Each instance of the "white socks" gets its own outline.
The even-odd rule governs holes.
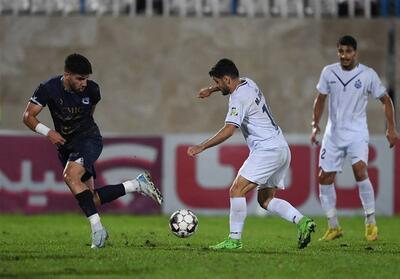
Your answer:
[[[230,198],[230,233],[229,237],[233,239],[241,239],[241,236],[245,219],[247,215],[247,208],[246,201],[245,197],[232,197],[234,198]]]
[[[282,199],[277,198],[273,198],[269,203],[267,207],[267,210],[273,213],[277,214],[284,219],[290,222],[292,222],[296,224],[300,221],[303,216],[301,213],[288,202]]]
[[[229,237],[233,239],[241,239],[241,236],[245,219],[247,215],[247,210],[246,201],[245,197],[235,197],[230,199],[230,233]],[[298,223],[304,216],[295,208],[291,204],[284,200],[276,198],[273,198],[269,203],[267,209],[269,211],[277,214],[288,221],[298,224]]]
[[[359,196],[363,206],[365,214],[366,219],[365,222],[367,224],[376,224],[375,215],[375,204],[374,191],[371,183],[369,179],[370,178],[365,179],[365,180],[357,182],[357,183],[359,190]]]
[[[88,217],[88,219],[91,225],[92,232],[94,232],[102,229],[103,227],[100,221],[100,217],[98,213],[97,213]]]
[[[321,205],[325,213],[328,218],[329,228],[335,228],[339,227],[339,224],[336,213],[336,192],[333,184],[328,185],[319,185],[320,191],[320,197]],[[365,224],[376,224],[375,215],[375,204],[374,191],[371,183],[368,177],[367,179],[357,182],[359,189],[359,196],[363,206],[365,213]]]
[[[337,218],[336,209],[336,192],[334,186],[334,184],[325,185],[319,184],[320,196],[319,194],[321,205],[328,219],[329,228],[335,228],[339,227],[339,223]]]
[[[137,190],[141,188],[140,187],[139,182],[135,179],[131,180],[129,180],[122,183],[125,189],[126,194],[127,193],[139,191]]]

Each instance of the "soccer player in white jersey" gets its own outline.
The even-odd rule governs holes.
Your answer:
[[[208,74],[215,80],[215,85],[200,90],[198,94],[200,98],[208,97],[214,92],[221,91],[223,95],[229,95],[229,109],[225,120],[225,124],[215,135],[198,145],[189,147],[187,151],[188,155],[194,156],[211,147],[218,145],[233,135],[236,129],[240,127],[250,151],[249,156],[240,169],[230,188],[230,234],[226,240],[209,248],[214,249],[238,249],[242,248],[241,236],[245,219],[247,214],[245,197],[247,193],[257,187],[258,191],[258,201],[261,207],[283,218],[298,225],[298,247],[301,249],[307,246],[311,240],[311,234],[316,226],[313,220],[304,216],[287,201],[273,197],[278,188],[284,188],[284,178],[290,164],[291,157],[289,148],[281,130],[272,117],[271,113],[262,93],[254,82],[247,78],[239,78],[239,72],[235,64],[230,59],[220,59]]]
[[[359,194],[365,214],[365,237],[369,242],[378,239],[378,229],[375,218],[375,203],[373,187],[367,173],[368,151],[369,134],[367,125],[366,112],[367,101],[370,95],[382,102],[387,124],[386,135],[390,149],[394,146],[398,137],[395,124],[393,104],[378,76],[373,69],[357,62],[357,42],[352,36],[342,36],[336,45],[340,62],[326,66],[322,71],[320,79],[317,86],[318,94],[314,102],[313,110],[312,131],[310,139],[312,143],[318,144],[317,135],[320,131],[319,123],[324,109],[325,101],[328,97],[329,116],[319,156],[319,184],[321,205],[328,219],[328,229],[325,234],[320,240],[328,241],[341,237],[343,233],[338,221],[336,210],[336,192],[334,186],[334,181],[336,173],[341,171],[343,162],[346,156],[351,160],[352,168],[359,190]]]

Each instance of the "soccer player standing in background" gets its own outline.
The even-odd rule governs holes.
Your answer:
[[[340,62],[328,65],[323,69],[317,86],[318,94],[314,102],[312,124],[311,143],[318,143],[317,136],[320,131],[319,123],[324,109],[325,99],[329,98],[328,111],[328,120],[319,156],[319,177],[320,199],[322,207],[328,219],[328,229],[325,234],[320,240],[328,241],[341,237],[343,233],[338,221],[336,210],[336,192],[334,186],[334,181],[336,173],[341,171],[344,159],[346,155],[351,161],[354,176],[358,186],[359,194],[365,214],[365,237],[369,242],[378,239],[378,229],[375,218],[375,201],[373,188],[367,172],[369,134],[366,115],[366,108],[369,95],[382,102],[387,124],[386,135],[390,149],[395,145],[398,137],[395,122],[393,104],[377,74],[373,69],[357,62],[357,42],[352,36],[342,36],[336,45]]]
[[[210,247],[210,249],[242,249],[241,237],[245,219],[247,214],[246,193],[258,187],[258,201],[261,207],[280,216],[290,222],[297,224],[298,230],[298,245],[300,249],[306,247],[311,240],[311,234],[314,230],[316,225],[310,218],[304,216],[287,201],[274,197],[277,188],[284,188],[284,179],[290,164],[291,156],[289,148],[281,130],[272,117],[271,113],[262,93],[254,82],[247,78],[239,78],[239,72],[235,64],[230,59],[221,59],[208,73],[217,84],[199,91],[199,98],[209,97],[214,92],[221,91],[223,95],[229,95],[229,108],[223,128],[219,130],[217,134],[198,145],[189,147],[187,151],[188,155],[194,156],[209,148],[217,145],[223,142],[234,134],[236,128],[240,128],[242,132],[250,150],[249,156],[239,171],[229,191],[230,199],[230,234],[226,240],[216,245]]]
[[[101,248],[105,246],[105,242],[108,237],[106,229],[102,226],[96,206],[112,201],[130,192],[137,192],[149,197],[159,204],[162,204],[162,196],[151,180],[150,175],[146,172],[141,174],[135,179],[116,185],[108,185],[98,189],[94,189],[94,181],[95,175],[94,163],[99,157],[103,148],[102,137],[93,117],[96,105],[101,100],[99,86],[93,81],[88,79],[92,71],[91,64],[87,58],[79,54],[71,54],[65,59],[64,74],[53,77],[39,85],[29,102],[23,116],[23,123],[34,131],[47,137],[49,141],[57,147],[59,158],[64,167],[63,176],[64,180],[91,224],[92,234],[92,248]],[[37,116],[47,104],[54,123],[54,130],[39,122]]]

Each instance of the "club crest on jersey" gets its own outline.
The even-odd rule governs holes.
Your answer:
[[[238,112],[236,108],[234,107],[232,107],[231,110],[230,115],[233,116],[238,116]]]
[[[82,103],[87,105],[88,104],[90,103],[90,98],[88,97],[84,97],[86,98],[82,98]]]
[[[354,87],[358,89],[361,88],[362,84],[360,79],[359,79],[355,82],[354,86],[356,86]]]

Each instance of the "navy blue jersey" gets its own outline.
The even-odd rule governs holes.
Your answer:
[[[83,136],[100,135],[99,129],[93,119],[92,112],[95,106],[101,100],[100,92],[98,84],[90,80],[87,81],[87,86],[84,91],[78,93],[65,90],[63,84],[62,76],[57,76],[41,83],[35,91],[30,101],[35,104],[40,105],[44,107],[48,105],[54,124],[55,130],[63,136],[67,141],[77,137]]]

